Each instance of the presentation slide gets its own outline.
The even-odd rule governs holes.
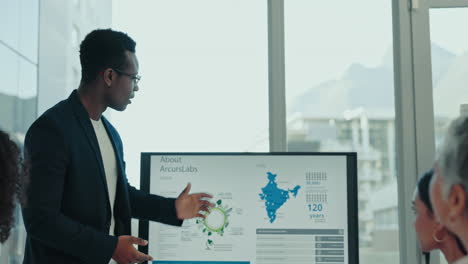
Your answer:
[[[204,192],[214,195],[211,201],[216,205],[211,208],[205,219],[200,218],[185,220],[182,227],[175,227],[153,222],[146,226],[149,243],[148,253],[154,257],[156,264],[193,264],[197,263],[266,264],[354,263],[349,261],[357,256],[357,238],[357,221],[356,190],[349,186],[356,186],[355,153],[334,154],[218,154],[190,153],[186,154],[142,153],[142,190],[147,189],[151,193],[167,197],[177,197],[189,182],[192,186],[191,193]],[[354,237],[350,239],[349,228],[356,228],[352,233]],[[356,210],[355,214],[350,214],[351,209]],[[353,250],[350,254],[350,243]],[[350,161],[354,162],[350,168]]]

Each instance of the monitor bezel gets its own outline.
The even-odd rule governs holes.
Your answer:
[[[214,156],[342,156],[346,157],[347,175],[347,200],[348,232],[348,264],[359,264],[359,242],[358,209],[357,153],[355,152],[142,152],[140,166],[140,190],[146,193],[150,193],[150,183],[151,157],[154,156]],[[145,220],[139,220],[139,229],[138,231],[139,237],[149,241],[149,221]],[[143,247],[139,245],[139,251],[148,254],[148,246]]]

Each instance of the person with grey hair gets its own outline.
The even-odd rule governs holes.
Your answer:
[[[459,237],[465,248],[468,248],[468,192],[468,117],[459,117],[450,124],[443,143],[436,159],[435,168],[435,177],[432,178],[430,195],[435,214],[440,223],[447,227],[451,231]],[[455,262],[457,264],[468,264],[468,255]]]
[[[430,264],[430,256],[429,252],[435,250],[440,250],[448,263],[454,263],[466,255],[466,251],[458,237],[451,232],[444,226],[437,221],[434,215],[433,205],[430,200],[429,190],[429,186],[434,173],[432,168],[421,176],[415,190],[414,197],[412,202],[415,215],[414,226],[416,232],[420,247],[424,254],[426,259],[425,263]]]

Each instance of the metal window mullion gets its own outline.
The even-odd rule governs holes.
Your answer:
[[[270,152],[278,152],[287,151],[286,115],[285,74],[284,19],[284,0],[268,0],[268,49],[269,103],[269,134]]]
[[[430,18],[429,11],[434,1],[424,1],[418,9],[411,12],[412,30],[414,81],[414,90],[415,96],[414,100],[415,114],[416,137],[417,167],[417,175],[421,175],[425,171],[432,167],[435,155],[434,116],[432,76],[431,48],[430,29]],[[440,252],[431,252],[431,264],[436,264],[440,263]],[[455,0],[445,1],[444,4],[451,2],[455,4]],[[459,5],[461,1],[457,1]],[[443,1],[436,1],[441,3]]]
[[[417,160],[418,176],[433,166],[435,151],[434,120],[433,94],[432,83],[431,41],[430,36],[430,24],[429,11],[430,7],[426,4],[422,4],[419,10],[411,12],[412,18],[412,33],[413,51],[414,83],[415,97],[414,101],[415,108]]]
[[[415,98],[413,72],[414,72],[412,43],[411,18],[407,0],[393,0],[393,16],[394,70],[395,104],[395,109],[396,113],[395,120],[397,161],[398,194],[400,257],[400,263],[421,263],[421,257],[416,238],[416,234],[412,229],[411,204],[411,200],[416,181],[417,169],[416,124],[416,110],[414,106]]]

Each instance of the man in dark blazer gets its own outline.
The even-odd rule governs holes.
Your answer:
[[[138,63],[135,53],[135,42],[126,34],[108,29],[94,31],[87,35],[80,47],[80,59],[82,67],[82,80],[79,88],[66,99],[48,110],[34,122],[28,131],[25,141],[26,157],[29,164],[30,181],[27,193],[28,202],[23,211],[27,235],[24,263],[61,263],[133,263],[147,261],[153,258],[136,250],[133,245],[147,245],[145,240],[131,236],[131,218],[146,219],[180,227],[183,220],[195,217],[203,217],[208,208],[213,205],[208,200],[211,196],[203,193],[189,194],[189,184],[177,199],[166,198],[145,193],[129,185],[125,173],[125,166],[122,141],[117,131],[102,114],[109,107],[119,111],[124,111],[138,89]],[[103,129],[99,132],[97,125]]]

